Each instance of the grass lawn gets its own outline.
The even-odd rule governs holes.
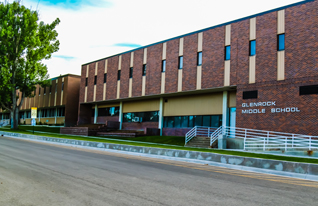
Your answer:
[[[34,126],[34,131],[48,132],[51,133],[58,133],[59,135],[60,131],[60,127],[56,127],[44,126]],[[25,125],[19,125],[19,130],[25,131],[28,130],[33,130],[33,126]]]
[[[228,155],[233,155],[237,156],[258,158],[285,161],[308,163],[318,164],[318,159],[306,158],[295,157],[287,156],[282,156],[266,154],[253,153],[247,152],[212,149],[197,148],[185,147],[184,146],[170,145],[167,143],[181,144],[182,139],[184,143],[184,137],[171,137],[149,136],[145,136],[135,140],[128,138],[119,138],[115,139],[112,137],[104,137],[106,138],[96,137],[78,136],[68,135],[54,134],[34,132],[36,133],[33,135],[45,136],[49,137],[70,139],[79,140],[98,142],[117,144],[129,145],[134,146],[151,147],[167,149],[172,149],[193,151],[214,153]],[[19,133],[28,134],[32,134],[34,133],[22,130],[11,130],[3,128],[0,128],[0,131]],[[143,141],[148,139],[149,143],[145,142],[138,142]],[[164,141],[167,144],[163,144]]]

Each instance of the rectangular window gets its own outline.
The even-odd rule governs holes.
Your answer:
[[[97,76],[94,76],[94,85],[98,84],[97,83]]]
[[[162,72],[165,72],[166,70],[166,60],[162,60]]]
[[[202,52],[198,52],[197,55],[197,66],[201,66],[202,64]]]
[[[129,74],[129,78],[133,78],[133,67],[130,67]]]
[[[158,111],[154,111],[150,112],[143,112],[125,113],[123,115],[123,121],[126,122],[158,122],[159,120],[159,115]]]
[[[230,56],[231,57],[230,55],[232,53],[230,52],[231,50],[231,46],[225,46],[225,60],[230,60]]]
[[[86,78],[85,81],[85,86],[89,85],[88,84],[88,78]],[[56,86],[56,90],[57,92],[57,88]]]
[[[98,108],[98,116],[119,116],[119,107],[108,107],[106,108]]]
[[[305,95],[318,94],[318,85],[311,85],[309,86],[300,86],[299,89],[299,95]]]
[[[118,70],[118,74],[117,79],[119,81],[121,77],[121,70]]]
[[[142,76],[146,76],[146,64],[144,64],[143,67]]]
[[[179,56],[178,67],[178,69],[182,69],[183,67],[183,56]]]
[[[249,56],[255,56],[256,54],[256,40],[251,40],[249,46]]]
[[[107,73],[104,73],[104,83],[108,82],[107,81]]]
[[[64,82],[62,82],[62,86],[61,91],[65,90],[64,89]]]
[[[277,49],[278,51],[282,51],[285,50],[285,34],[279,34],[277,37]]]
[[[258,90],[253,90],[255,91],[243,91],[243,99],[254,99],[258,98]]]

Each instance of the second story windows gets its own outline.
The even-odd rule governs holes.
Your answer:
[[[162,70],[160,71],[165,72],[166,70],[166,60],[162,60]]]
[[[104,83],[108,82],[107,81],[107,73],[104,73]]]
[[[231,46],[229,45],[230,46],[225,46],[225,60],[230,60],[231,56]]]
[[[94,85],[98,84],[97,83],[97,76],[94,76]]]
[[[129,74],[129,78],[133,78],[133,67],[130,67]]]
[[[183,56],[179,56],[178,65],[178,69],[182,69],[183,67]]]
[[[249,56],[255,56],[256,54],[256,40],[251,40],[249,43]]]
[[[146,64],[143,65],[142,76],[146,76]]]
[[[282,51],[285,50],[285,34],[279,34],[277,37],[277,49],[278,51]]]
[[[121,77],[121,70],[118,70],[118,74],[117,79],[119,81]]]
[[[88,78],[86,78],[85,81],[85,87],[89,86],[88,85]],[[55,92],[57,92],[57,86],[56,84],[56,88]]]
[[[197,55],[197,66],[201,66],[202,64],[202,52],[198,52]]]

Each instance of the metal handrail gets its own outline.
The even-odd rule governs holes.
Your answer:
[[[221,127],[216,130],[213,137],[211,136],[211,146],[216,139],[217,139],[218,135],[222,134],[227,136],[229,138],[240,138],[244,139],[244,150],[253,149],[263,149],[264,151],[270,149],[284,149],[285,151],[289,149],[306,149],[310,150],[314,149],[318,149],[318,136],[314,136],[298,134],[269,131],[252,129],[232,127],[225,126],[227,127]],[[222,130],[222,132],[219,131]]]
[[[199,126],[195,126],[195,127],[190,130],[190,131],[186,133],[185,138],[185,144],[186,144],[192,139],[195,137],[210,137],[210,135],[218,128],[216,127],[211,127]]]

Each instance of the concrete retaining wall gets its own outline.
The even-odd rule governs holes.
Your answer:
[[[123,151],[141,153],[145,154],[160,155],[170,157],[184,158],[198,160],[203,160],[227,164],[239,166],[243,166],[255,168],[267,169],[275,171],[285,172],[289,172],[301,174],[312,175],[318,175],[318,168],[318,164],[312,164],[291,162],[283,161],[271,160],[255,158],[226,155],[204,152],[199,152],[182,150],[166,149],[146,147],[124,145],[118,144],[114,144],[104,143],[85,141],[65,139],[23,134],[6,132],[0,131],[0,134],[17,137],[52,142],[56,142],[66,144],[82,146],[105,149],[119,150]]]

